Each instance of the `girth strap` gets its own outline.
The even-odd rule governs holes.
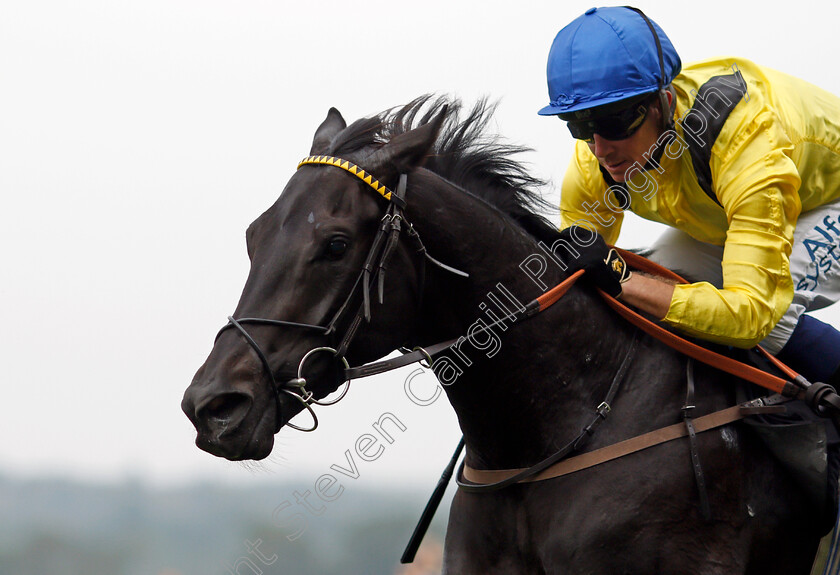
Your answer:
[[[664,443],[687,436],[689,433],[683,421],[645,434],[563,460],[532,476],[520,480],[520,482],[532,482],[555,478],[573,473]],[[739,420],[748,415],[778,413],[785,410],[784,406],[778,405],[770,406],[758,405],[755,401],[711,413],[693,420],[693,426],[696,434],[720,427]],[[477,470],[464,464],[462,471],[462,478],[477,485],[493,484],[505,481],[523,472],[525,469],[485,470]]]

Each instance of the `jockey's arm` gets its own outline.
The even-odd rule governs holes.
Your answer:
[[[658,279],[639,273],[634,273],[622,286],[621,301],[633,306],[651,315],[660,320],[664,318],[668,312],[674,294],[674,285]]]

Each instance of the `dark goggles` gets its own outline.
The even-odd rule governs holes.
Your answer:
[[[640,103],[636,103],[623,110],[607,115],[584,120],[568,120],[567,125],[572,136],[576,139],[583,140],[590,143],[594,140],[594,135],[597,134],[606,140],[622,140],[630,137],[641,127],[647,116],[651,102],[647,101]]]

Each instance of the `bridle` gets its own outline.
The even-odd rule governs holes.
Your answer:
[[[407,223],[406,235],[421,256],[419,265],[420,287],[418,293],[422,295],[422,288],[425,278],[425,263],[427,259],[455,273],[465,274],[441,264],[428,255],[418,233],[406,220],[403,212],[406,205],[405,196],[407,185],[407,175],[401,173],[396,190],[392,191],[358,166],[346,160],[330,156],[309,156],[298,163],[298,169],[305,165],[329,165],[342,169],[355,176],[389,202],[389,206],[381,221],[362,268],[352,289],[326,326],[263,318],[240,318],[228,317],[228,323],[217,333],[216,340],[225,330],[234,329],[240,333],[259,358],[274,393],[279,421],[282,393],[291,396],[309,412],[313,420],[312,426],[306,428],[287,422],[288,426],[299,431],[310,432],[315,430],[320,423],[311,405],[330,406],[343,399],[349,389],[351,369],[345,355],[362,322],[369,322],[371,317],[370,305],[373,280],[378,280],[378,300],[381,305],[384,298],[384,280],[390,258],[399,242],[404,222]],[[298,366],[297,377],[278,384],[267,357],[254,338],[248,332],[242,324],[265,325],[311,331],[340,341],[335,347],[321,346],[309,350],[301,359]],[[315,399],[313,393],[306,388],[307,382],[303,374],[305,363],[317,353],[331,353],[344,367],[345,387],[337,398],[327,402]],[[339,325],[346,323],[347,327],[340,339],[335,338]]]

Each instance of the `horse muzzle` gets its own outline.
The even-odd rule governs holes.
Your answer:
[[[183,411],[196,428],[196,446],[214,455],[231,460],[262,459],[270,453],[273,446],[274,425],[277,415],[272,396],[258,397],[244,386],[213,380],[205,380],[197,376],[186,390],[181,405]]]

